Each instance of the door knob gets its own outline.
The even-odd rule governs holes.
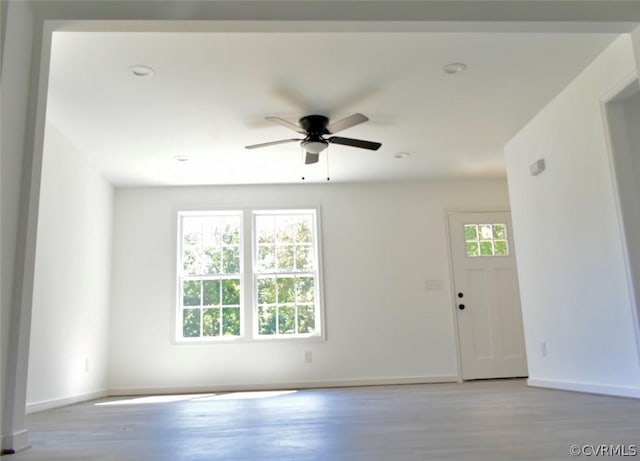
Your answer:
[[[459,304],[458,307],[460,310],[464,310],[465,309],[465,305],[463,304]]]

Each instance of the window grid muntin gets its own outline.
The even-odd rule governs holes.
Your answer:
[[[182,278],[182,301],[181,306],[183,310],[199,309],[200,324],[199,328],[200,332],[199,336],[184,336],[184,312],[183,315],[183,338],[215,338],[225,336],[237,337],[241,335],[242,328],[241,321],[242,306],[240,302],[241,296],[241,287],[242,283],[238,273],[229,275],[209,276],[187,276]],[[224,321],[224,312],[231,309],[236,310],[239,321],[238,334],[230,335],[225,335],[223,331],[225,326]],[[218,325],[218,335],[209,335],[204,333],[205,325],[204,315],[207,310],[216,310],[219,312]],[[191,281],[200,282],[199,304],[186,304],[184,287],[185,283]],[[238,302],[234,303],[225,303],[224,281],[237,281],[237,292]],[[206,303],[205,284],[208,281],[212,281],[219,282],[218,297],[218,303]]]
[[[181,271],[182,275],[211,275],[216,274],[220,275],[229,274],[241,274],[242,258],[241,256],[242,248],[241,240],[242,226],[241,214],[211,214],[207,215],[182,215],[181,250]],[[205,253],[205,236],[210,233],[205,231],[205,227],[208,221],[217,221],[222,225],[231,218],[235,218],[238,222],[238,243],[227,243],[223,240],[226,233],[220,232],[217,240],[214,245],[209,245],[208,248],[220,248],[220,257],[219,270],[215,272],[204,271],[201,260],[198,265],[200,270],[195,273],[189,274],[184,264],[184,257],[186,253],[185,244],[186,236],[188,235],[185,231],[185,220],[194,221],[200,221],[200,237],[198,248],[201,258],[203,253]],[[235,271],[225,272],[225,249],[237,249],[238,269]]]
[[[275,309],[275,336],[304,335],[312,335],[317,333],[317,302],[316,298],[317,288],[317,278],[313,272],[304,272],[293,274],[288,272],[286,273],[273,273],[256,275],[256,286],[257,326],[258,334],[262,336],[271,336],[271,334],[260,333],[261,326],[260,309]],[[294,278],[294,297],[293,302],[287,301],[282,302],[278,301],[279,297],[279,290],[278,279],[290,278]],[[280,333],[280,311],[285,308],[294,308],[294,333]],[[312,293],[312,301],[301,301],[299,298],[297,279],[307,278],[313,280]],[[274,302],[260,302],[260,295],[259,290],[260,280],[266,280],[273,279],[274,293]],[[313,328],[311,332],[304,332],[300,333],[300,308],[309,308],[313,309]]]
[[[315,210],[262,210],[254,212],[254,236],[253,240],[254,248],[254,300],[255,336],[262,338],[279,338],[304,337],[320,335],[320,305],[318,297],[319,286],[318,241],[317,215]],[[297,293],[294,294],[294,302],[278,302],[278,278],[298,278],[307,277],[313,279],[313,302],[307,303],[298,302]],[[273,277],[275,288],[275,303],[259,303],[259,280]],[[289,242],[282,242],[278,237],[277,222],[279,218],[290,219],[294,222],[293,239]],[[291,270],[279,270],[277,247],[292,246],[294,249],[292,259],[293,263]],[[281,309],[294,307],[294,323],[295,327],[293,333],[280,333],[280,323]],[[261,333],[261,324],[260,309],[275,309],[275,333]],[[300,307],[313,307],[313,330],[309,333],[299,333],[300,323]],[[313,270],[297,271],[297,246],[307,248],[311,251],[310,258]],[[260,262],[260,247],[271,246],[275,248],[273,270],[262,270]],[[310,241],[298,240],[296,230],[298,222],[295,218],[305,218],[309,225]],[[275,238],[271,241],[260,243],[260,238],[262,234],[260,221],[273,219],[273,226],[271,235]]]
[[[510,255],[510,250],[507,227],[506,223],[480,224],[471,223],[473,224],[464,224],[465,248],[466,256],[471,258],[480,257],[502,257]]]

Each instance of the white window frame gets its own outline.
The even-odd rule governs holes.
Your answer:
[[[249,207],[239,207],[231,209],[193,210],[177,210],[177,237],[176,282],[176,303],[173,309],[175,321],[172,343],[177,344],[227,344],[231,342],[290,341],[303,341],[326,340],[326,333],[324,303],[324,286],[323,281],[321,217],[320,208],[316,206],[296,207]],[[265,335],[258,334],[258,314],[257,277],[255,269],[257,265],[257,241],[255,217],[260,214],[297,214],[299,213],[313,213],[314,220],[315,290],[315,329],[314,333]],[[183,337],[183,298],[183,220],[184,216],[195,217],[220,216],[241,216],[240,240],[240,336],[215,336]]]
[[[176,268],[177,272],[177,290],[175,316],[175,340],[180,343],[190,343],[230,341],[234,341],[243,338],[245,334],[243,317],[245,316],[245,307],[244,285],[246,282],[245,270],[244,245],[244,218],[242,210],[217,210],[213,211],[182,211],[178,212],[178,248]],[[237,336],[227,336],[223,335],[215,336],[209,336],[187,337],[183,336],[183,311],[185,308],[183,305],[183,288],[185,279],[195,277],[202,280],[213,279],[217,280],[227,278],[227,274],[216,276],[200,275],[202,276],[189,276],[184,274],[183,257],[184,252],[183,245],[183,221],[185,217],[237,217],[240,221],[240,243],[239,247],[240,271],[235,278],[240,278],[240,298],[239,302],[240,322],[240,334]],[[201,319],[201,332],[203,327]],[[205,309],[201,305],[199,309]]]
[[[281,339],[312,338],[324,338],[324,313],[322,271],[322,260],[319,209],[315,207],[293,208],[256,209],[252,210],[251,229],[252,243],[252,262],[251,266],[252,280],[252,288],[253,338],[257,340],[265,340],[269,341]],[[261,215],[297,215],[304,215],[311,214],[313,218],[313,238],[312,247],[314,255],[314,270],[303,272],[312,274],[314,278],[314,297],[315,329],[314,333],[279,334],[267,335],[259,333],[258,304],[258,277],[265,274],[257,272],[258,262],[258,244],[256,218]],[[279,273],[274,271],[273,275],[277,277]],[[289,272],[295,275],[297,272]]]

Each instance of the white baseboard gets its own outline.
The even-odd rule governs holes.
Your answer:
[[[106,390],[102,390],[84,394],[68,397],[37,402],[29,403],[26,406],[26,414],[30,414],[43,411],[61,407],[73,404],[101,398],[108,396],[108,392]]]
[[[623,397],[640,398],[640,388],[635,387],[608,385],[590,383],[563,381],[529,378],[527,381],[528,386],[572,391],[588,393]]]
[[[457,382],[458,376],[446,376],[413,377],[385,378],[373,378],[293,382],[250,384],[231,384],[196,386],[142,387],[133,388],[127,387],[109,389],[108,395],[113,396],[164,394],[179,394],[221,392],[273,390],[286,390],[320,388],[352,387],[390,385],[413,384],[444,383]]]
[[[24,429],[10,434],[2,434],[1,445],[2,449],[1,454],[13,454],[30,448],[28,440],[28,430]]]

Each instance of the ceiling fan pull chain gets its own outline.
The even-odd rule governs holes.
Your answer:
[[[306,155],[305,149],[301,146],[300,150],[301,152],[301,162],[300,164],[301,178],[303,182],[305,180],[304,171],[305,153]]]
[[[327,181],[330,181],[329,166],[329,150],[330,150],[327,146],[326,153],[326,167],[327,177]]]

